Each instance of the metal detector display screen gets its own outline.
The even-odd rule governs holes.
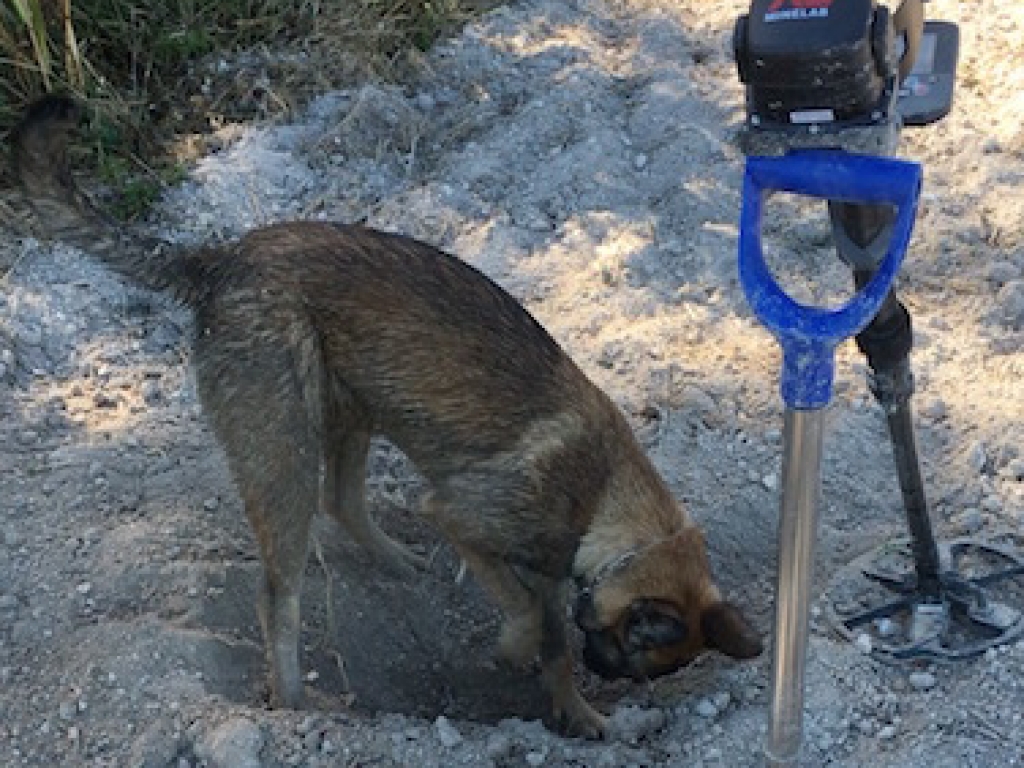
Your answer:
[[[937,41],[937,36],[933,34],[924,34],[919,44],[918,55],[910,74],[923,75],[931,73],[934,69],[935,63],[935,56]]]
[[[903,82],[899,94],[899,110],[903,116],[905,125],[922,125],[936,121],[948,113],[952,103],[959,46],[959,34],[956,25],[948,22],[926,22],[919,46],[916,60],[910,73]]]

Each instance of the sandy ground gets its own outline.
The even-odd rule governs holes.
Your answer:
[[[608,685],[579,672],[586,692],[614,715],[619,739],[599,744],[561,738],[544,729],[537,681],[493,666],[494,613],[442,543],[432,571],[413,584],[375,574],[326,523],[318,528],[305,597],[305,661],[312,701],[306,712],[271,712],[263,705],[262,660],[253,602],[259,563],[239,502],[197,402],[188,367],[190,320],[182,311],[124,286],[71,250],[23,243],[4,245],[0,289],[0,764],[247,768],[251,766],[746,766],[759,765],[767,712],[768,658],[740,665],[714,656],[651,685]],[[247,126],[163,201],[149,226],[183,241],[230,237],[259,224],[298,217],[365,221],[443,246],[486,271],[520,299],[624,410],[675,492],[706,528],[719,581],[765,633],[770,631],[781,448],[778,347],[750,315],[737,284],[735,262],[742,156],[735,145],[743,101],[731,58],[731,29],[741,1],[614,5],[596,0],[529,0],[495,11],[428,54],[415,81],[326,94],[292,125]],[[898,285],[915,319],[918,439],[936,527],[943,536],[1024,534],[1024,9],[1012,2],[935,0],[928,14],[961,22],[963,49],[955,110],[939,125],[904,133],[903,155],[925,163],[926,184],[915,236]],[[955,666],[886,667],[837,635],[825,620],[828,582],[857,556],[905,532],[884,419],[864,384],[865,363],[849,343],[839,350],[836,397],[829,409],[807,695],[805,765],[922,767],[1009,766],[1023,763],[1024,642]],[[796,290],[829,296],[846,288],[848,274],[832,255],[821,206],[796,205],[770,233],[770,248]],[[411,512],[422,484],[402,456],[382,442],[374,452],[370,500],[386,526],[426,553],[440,542]]]

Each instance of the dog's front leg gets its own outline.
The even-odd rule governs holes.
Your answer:
[[[595,739],[603,738],[607,732],[607,720],[584,699],[576,686],[573,674],[573,659],[567,638],[562,584],[548,577],[537,577],[537,594],[541,602],[541,641],[540,652],[542,681],[551,698],[554,716],[559,728],[569,734]]]

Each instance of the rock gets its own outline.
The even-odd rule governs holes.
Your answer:
[[[1002,285],[995,298],[995,310],[997,314],[995,319],[1016,330],[1024,329],[1024,280],[1012,280]]]
[[[986,512],[997,514],[1001,512],[1003,507],[1001,499],[995,495],[988,495],[983,498],[980,505],[982,510]]]
[[[155,721],[133,742],[127,763],[138,768],[164,768],[176,764],[176,757],[182,746],[182,737],[174,731],[171,725],[165,721]]]
[[[1006,477],[1016,481],[1024,481],[1024,458],[1016,458],[1009,461],[1004,468],[1003,473]]]
[[[450,749],[461,743],[463,739],[461,734],[457,729],[446,717],[442,715],[435,720],[434,726],[439,740],[444,747]]]
[[[147,405],[152,406],[157,405],[163,399],[162,394],[162,390],[159,382],[148,378],[141,386],[141,393],[144,401]]]
[[[716,717],[718,714],[718,709],[712,701],[707,698],[702,698],[697,704],[694,710],[699,716],[710,719]]]
[[[118,404],[117,399],[103,392],[95,393],[93,400],[95,407],[109,409],[116,408]]]
[[[886,638],[894,636],[898,630],[898,625],[892,619],[886,618],[881,618],[874,621],[875,629],[880,637]]]
[[[8,612],[17,610],[19,607],[19,602],[15,596],[8,594],[0,594],[0,611]]]
[[[635,706],[619,707],[609,719],[609,728],[613,737],[631,744],[635,744],[665,727],[667,717],[663,710],[655,708],[649,709]]]
[[[313,731],[316,727],[318,722],[316,717],[312,715],[307,715],[296,725],[295,730],[296,734],[303,736]]]
[[[971,507],[963,510],[956,518],[955,523],[958,530],[964,535],[972,535],[981,529],[984,523],[984,519],[980,509]]]
[[[547,755],[546,751],[529,751],[524,757],[527,764],[533,768],[539,768],[545,763]]]
[[[927,419],[934,421],[938,421],[944,419],[948,414],[948,408],[945,402],[941,398],[933,397],[926,400],[920,410],[921,415]]]
[[[933,689],[937,682],[936,678],[932,673],[926,672],[914,672],[909,675],[908,682],[913,689],[919,691],[927,691]]]
[[[1003,260],[991,262],[985,272],[985,276],[987,280],[997,284],[1002,285],[1021,277],[1021,269],[1015,264],[1008,261]]]
[[[494,733],[488,737],[485,749],[488,756],[492,761],[496,763],[508,757],[513,749],[513,745],[510,739],[502,733]]]
[[[858,650],[866,655],[870,654],[873,649],[873,643],[870,635],[866,633],[861,633],[856,638],[854,643]]]
[[[207,734],[196,746],[196,755],[206,761],[211,768],[261,768],[260,753],[264,745],[264,737],[258,725],[248,718],[240,717],[233,717]]]
[[[989,459],[986,445],[980,441],[974,443],[969,450],[968,455],[968,461],[970,466],[979,474],[984,473],[989,463]]]

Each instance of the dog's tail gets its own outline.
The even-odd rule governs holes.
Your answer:
[[[131,235],[93,205],[75,184],[68,159],[68,146],[77,134],[81,116],[79,105],[67,96],[45,96],[29,108],[11,134],[12,168],[20,194],[20,209],[16,216],[10,207],[0,209],[0,217],[19,232],[76,246],[128,279],[148,289],[169,293],[184,304],[195,307],[211,284],[210,278],[224,256],[204,249],[187,248],[157,239]]]

